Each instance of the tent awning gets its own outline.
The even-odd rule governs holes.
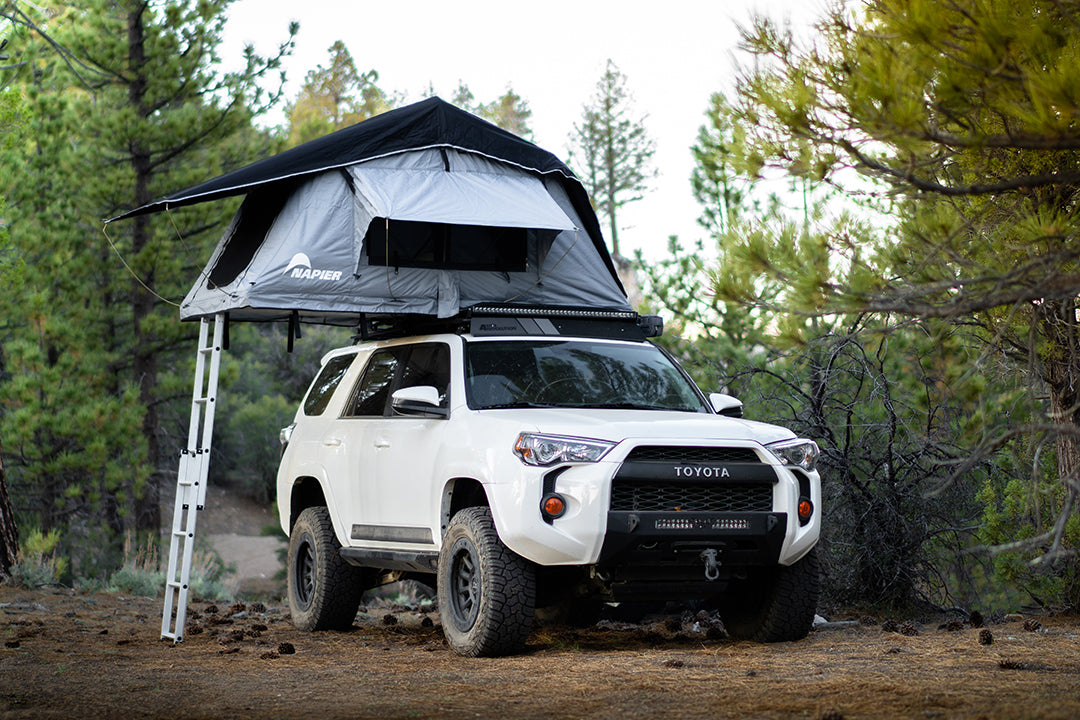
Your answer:
[[[393,220],[434,221],[448,224],[510,227],[561,230],[576,230],[575,225],[554,201],[537,177],[455,173],[438,170],[407,170],[367,167],[358,164],[348,170],[354,181],[357,194],[367,201],[374,216]]]

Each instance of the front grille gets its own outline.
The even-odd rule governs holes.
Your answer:
[[[627,480],[622,481],[616,480],[612,487],[611,511],[620,512],[678,511],[691,512],[767,512],[772,510],[772,489],[770,485],[755,484],[751,485],[733,484],[698,483],[690,484]]]
[[[626,462],[658,462],[715,464],[724,463],[757,463],[762,462],[755,451],[749,448],[729,447],[694,447],[672,446],[640,446],[633,449],[626,458]]]

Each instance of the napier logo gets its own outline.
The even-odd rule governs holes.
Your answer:
[[[284,272],[292,278],[333,281],[340,280],[343,271],[312,269],[310,260],[305,253],[295,253]]]
[[[730,477],[730,473],[726,467],[687,466],[674,466],[675,474],[677,478],[723,478]]]

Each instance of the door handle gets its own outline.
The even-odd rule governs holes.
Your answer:
[[[379,438],[374,441],[374,447],[377,449],[385,449],[389,448],[391,444],[389,440],[384,438]]]
[[[338,447],[342,445],[342,439],[334,437],[326,438],[323,441],[324,446],[333,447]]]

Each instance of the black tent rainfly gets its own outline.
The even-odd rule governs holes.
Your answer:
[[[225,313],[233,320],[272,321],[289,319],[317,323],[355,325],[366,316],[409,315],[452,317],[475,305],[491,303],[630,311],[629,303],[608,253],[585,189],[565,164],[549,152],[435,97],[383,114],[127,212],[111,221],[241,194],[247,195],[197,282],[181,304],[182,319],[198,319]]]

